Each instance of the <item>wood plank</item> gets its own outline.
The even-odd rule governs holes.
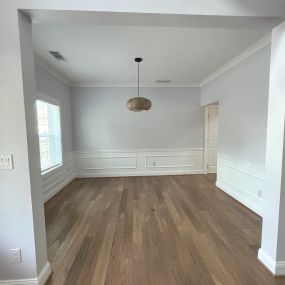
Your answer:
[[[257,251],[260,246],[261,219],[256,215],[227,195],[216,188],[214,175],[187,175],[181,176],[107,178],[76,179],[48,202],[45,206],[47,233],[48,255],[52,265],[53,274],[47,284],[52,285],[171,285],[179,284],[208,285],[214,284],[235,285],[285,285],[285,278],[274,278],[256,259]]]

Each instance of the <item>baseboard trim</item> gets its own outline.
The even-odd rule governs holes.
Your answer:
[[[78,177],[115,177],[138,176],[176,175],[191,174],[199,174],[203,172],[203,148],[191,148],[183,149],[146,149],[112,150],[80,151],[74,152],[74,157],[75,171]]]
[[[44,285],[46,283],[50,276],[52,272],[50,263],[48,261],[41,271],[38,276],[38,284],[40,285]]]
[[[76,174],[73,174],[72,176],[65,180],[59,185],[47,194],[46,195],[45,191],[43,192],[44,198],[44,203],[46,202],[54,196],[59,192],[66,186],[70,183],[76,178]]]
[[[268,254],[264,252],[262,248],[260,248],[258,252],[258,258],[261,263],[275,276],[284,276],[285,274],[285,261],[274,261]]]
[[[48,261],[39,274],[37,278],[24,279],[10,280],[0,280],[0,285],[44,285],[47,281],[51,274],[51,266],[49,262]]]
[[[204,174],[204,170],[193,170],[189,171],[159,171],[139,172],[130,172],[126,173],[122,172],[122,173],[117,172],[103,173],[80,173],[76,175],[76,178],[90,178],[117,177],[121,177],[140,176],[160,176],[179,175],[183,175],[200,174]]]
[[[201,174],[205,174],[204,170],[200,169],[202,170],[179,171],[160,171],[138,172],[121,172],[123,173],[118,172],[98,173],[81,173],[72,175],[69,179],[66,180],[52,191],[45,195],[45,192],[44,195],[44,203],[51,199],[54,196],[58,193],[66,186],[70,183],[76,178],[94,178],[115,177],[121,177],[142,176],[159,176],[180,175],[186,175]]]
[[[217,187],[221,190],[229,195],[239,202],[247,207],[254,212],[260,216],[262,216],[263,212],[262,208],[257,206],[238,194],[238,192],[233,189],[234,187],[234,185],[227,185],[219,181],[216,182],[216,187]]]
[[[11,280],[7,280],[1,281],[0,279],[0,285],[34,285],[39,284],[37,278],[32,278],[34,279],[23,279]]]

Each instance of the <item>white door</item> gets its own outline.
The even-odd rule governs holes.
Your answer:
[[[209,107],[208,108],[208,120],[207,149],[207,172],[210,173],[216,173],[217,171],[217,161],[218,141],[218,106],[211,106]]]

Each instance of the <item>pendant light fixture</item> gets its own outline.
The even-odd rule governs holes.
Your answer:
[[[138,112],[141,111],[146,111],[150,109],[152,104],[150,100],[146,98],[142,97],[140,97],[140,74],[139,65],[141,61],[142,63],[142,58],[135,58],[135,62],[139,63],[138,64],[138,86],[137,91],[138,96],[130,99],[127,102],[127,106],[130,111]]]

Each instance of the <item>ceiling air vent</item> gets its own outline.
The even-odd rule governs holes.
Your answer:
[[[49,51],[49,52],[56,60],[61,61],[66,61],[66,60],[62,55],[60,52],[56,51]]]
[[[157,80],[156,83],[160,83],[167,84],[171,83],[171,80],[163,79],[165,80],[161,79],[163,80]]]

